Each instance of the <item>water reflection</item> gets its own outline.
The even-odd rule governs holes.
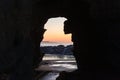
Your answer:
[[[52,71],[58,72],[63,71],[72,71],[76,69],[77,69],[76,62],[73,56],[71,55],[57,55],[53,54],[55,55],[51,54],[46,54],[44,58],[43,57],[43,61],[40,65],[38,69],[37,67],[37,70]]]
[[[70,72],[76,69],[77,69],[75,58],[71,55],[62,55],[50,54],[46,54],[44,58],[43,59],[43,60],[40,64],[40,65],[36,70],[40,71],[38,70],[43,71],[50,71],[50,72],[38,80],[57,80],[55,79],[59,76],[59,72],[63,71],[67,71]]]
[[[53,73],[49,73],[44,77],[38,80],[56,80],[56,79],[59,75],[59,73],[55,72],[51,72]]]
[[[75,63],[77,61],[57,61],[55,62],[61,63],[66,62],[64,63],[68,62],[72,62]]]
[[[74,56],[72,55],[67,55],[55,54],[46,54],[44,58],[42,59],[45,60],[62,60],[60,59],[69,60],[74,60]]]
[[[63,68],[69,69],[73,69],[77,67],[75,65],[65,64],[53,64],[49,66],[51,67],[55,67],[53,68],[57,67],[57,68],[61,66]]]

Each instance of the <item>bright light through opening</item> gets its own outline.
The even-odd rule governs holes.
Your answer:
[[[52,18],[48,19],[47,23],[45,25],[45,29],[47,29],[47,31],[45,32],[43,41],[55,42],[64,43],[72,43],[71,40],[71,34],[65,35],[63,29],[65,19],[66,21],[67,19],[63,17],[58,17],[56,18]]]

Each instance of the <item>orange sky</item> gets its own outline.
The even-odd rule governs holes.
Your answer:
[[[45,32],[43,41],[48,41],[57,42],[70,43],[71,43],[71,34],[69,34],[65,35],[63,31],[63,22],[67,19],[65,18],[59,17],[57,18],[53,18],[49,19],[47,23],[45,25],[45,29],[47,29],[47,31]]]

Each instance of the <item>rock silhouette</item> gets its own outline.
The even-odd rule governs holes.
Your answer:
[[[45,53],[46,54],[54,54],[67,55],[73,55],[72,48],[74,47],[71,45],[66,46],[60,45],[56,46],[45,46],[41,47],[41,52]]]

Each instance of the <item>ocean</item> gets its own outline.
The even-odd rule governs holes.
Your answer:
[[[53,42],[41,42],[40,46],[55,46],[62,45],[66,46],[69,45],[73,45],[73,43],[65,43]]]

